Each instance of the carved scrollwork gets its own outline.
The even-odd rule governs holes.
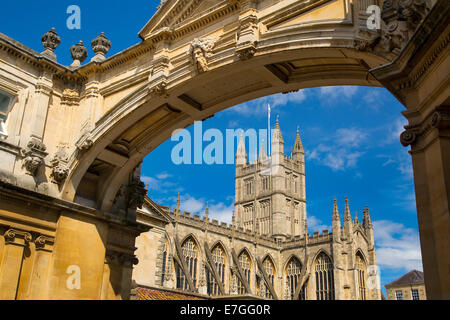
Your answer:
[[[42,236],[37,237],[34,242],[35,242],[36,249],[39,250],[45,249],[46,245],[53,245],[54,243],[54,238],[49,237],[41,235]]]
[[[380,45],[387,52],[392,52],[397,53],[405,46],[420,23],[429,11],[426,0],[388,0],[383,3],[381,15],[384,25],[382,29],[382,33]]]
[[[17,238],[18,237],[22,237],[25,244],[32,241],[32,237],[30,233],[27,232],[14,229],[8,229],[4,234],[5,243],[9,244],[10,243],[15,243]]]
[[[405,147],[408,146],[412,144],[416,141],[417,135],[413,130],[406,130],[400,134],[400,140],[401,144]]]

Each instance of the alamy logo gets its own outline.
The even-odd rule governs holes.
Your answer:
[[[381,29],[381,10],[379,6],[375,5],[371,5],[367,7],[366,13],[370,15],[369,16],[367,20],[367,28],[370,30],[377,30]]]
[[[79,266],[76,265],[72,265],[67,268],[66,273],[70,275],[67,279],[66,282],[66,287],[70,290],[80,290],[81,288],[81,270]]]
[[[242,143],[248,142],[248,149],[254,160],[257,160],[258,141],[261,141],[260,148],[263,148],[266,155],[264,159],[259,159],[261,163],[265,168],[262,172],[263,175],[270,175],[275,173],[278,169],[278,157],[270,157],[267,153],[268,148],[264,147],[268,140],[268,130],[264,129],[254,130],[256,129],[249,129],[245,131],[242,129],[227,129],[225,135],[225,144],[223,133],[218,129],[209,129],[203,132],[203,126],[201,121],[194,122],[194,137],[192,138],[191,133],[185,129],[180,129],[173,131],[171,139],[172,142],[178,142],[172,149],[171,156],[172,162],[177,165],[184,164],[186,165],[195,164],[199,165],[204,164],[210,165],[215,164],[245,164],[247,160],[246,156],[240,155],[235,156],[235,142]],[[204,142],[208,143],[204,147]]]
[[[81,28],[81,10],[79,6],[77,5],[71,5],[67,7],[66,13],[70,15],[67,19],[66,22],[67,27],[70,31],[75,29],[80,30]]]

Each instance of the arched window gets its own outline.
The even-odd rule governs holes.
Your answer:
[[[271,283],[272,287],[274,287],[275,269],[274,265],[270,258],[268,257],[267,256],[263,263],[263,267],[268,277],[269,282]],[[268,288],[264,283],[265,291],[265,298],[273,299],[273,297]]]
[[[316,294],[317,300],[334,300],[335,295],[334,294],[334,284],[333,265],[330,259],[326,254],[322,252],[319,255],[316,260],[315,267],[316,289]]]
[[[220,280],[224,285],[225,275],[225,264],[226,258],[225,253],[221,245],[216,245],[212,251],[211,255],[217,271]],[[208,292],[209,295],[219,295],[219,286],[216,280],[212,274],[211,274],[207,268]]]
[[[194,287],[196,287],[197,275],[198,252],[198,248],[196,244],[192,238],[189,238],[183,243],[182,248],[183,256],[184,256],[187,269],[192,279]],[[177,263],[176,267],[177,281],[177,288],[180,289],[185,290],[189,289],[189,285],[186,278],[181,269]]]
[[[362,300],[366,300],[366,265],[363,258],[359,252],[358,252],[356,256],[356,266],[358,285],[359,299]]]
[[[302,266],[300,262],[297,258],[294,257],[293,256],[287,265],[286,270],[286,284],[287,298],[291,300],[295,299],[294,298],[295,292],[300,281],[301,281],[300,277],[302,268]]]
[[[243,251],[239,256],[238,260],[241,268],[243,272],[243,275],[249,285],[250,285],[251,273],[251,260],[249,256],[246,251]],[[238,284],[238,294],[245,294],[246,292],[245,286],[243,284],[239,279]]]
[[[166,273],[167,258],[168,250],[167,241],[165,241],[163,251],[162,260],[161,277],[161,286],[165,285],[164,284],[164,280],[166,275]]]

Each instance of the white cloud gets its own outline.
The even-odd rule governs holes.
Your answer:
[[[329,145],[322,143],[311,151],[307,151],[306,153],[308,160],[315,160],[323,165],[330,167],[334,171],[344,170],[348,168],[355,167],[359,158],[364,154],[364,152],[352,150],[356,148],[360,147],[367,138],[368,135],[362,130],[355,128],[342,128],[337,130],[335,134],[329,140],[331,140]]]
[[[330,87],[321,87],[319,93],[319,97],[323,104],[334,105],[338,102],[343,100],[348,100],[357,94],[358,90],[358,86],[334,86]]]
[[[229,224],[231,224],[232,220],[232,215],[234,208],[234,199],[228,206],[224,203],[213,204],[209,206],[210,210],[210,219],[215,219],[221,222],[225,222]]]
[[[321,232],[324,230],[330,230],[331,228],[331,226],[329,226],[323,223],[322,220],[321,220],[314,216],[308,216],[307,219],[308,228],[308,232]]]
[[[267,115],[267,105],[270,104],[272,111],[272,115],[277,107],[281,107],[286,105],[289,103],[294,103],[299,104],[303,102],[306,98],[305,90],[287,94],[277,94],[265,97],[244,103],[234,107],[229,110],[243,116],[260,116]]]
[[[374,234],[376,247],[377,261],[378,265],[383,269],[389,269],[407,271],[414,269],[422,270],[422,264],[419,237],[418,231],[407,227],[402,224],[386,220],[373,221],[374,227]]]
[[[173,176],[167,173],[168,172],[165,172],[161,173],[155,176],[159,179],[162,180],[172,177]]]
[[[358,147],[362,144],[361,143],[365,141],[367,137],[367,133],[360,129],[356,128],[341,128],[336,131],[336,135],[335,139],[336,143],[340,145],[340,146],[349,147]]]
[[[141,176],[141,180],[145,183],[144,184],[148,185],[149,190],[150,190],[158,191],[164,193],[179,192],[183,191],[183,188],[179,186],[179,183],[167,180],[173,176],[169,174],[164,172],[159,174],[158,173],[155,177],[145,176]]]

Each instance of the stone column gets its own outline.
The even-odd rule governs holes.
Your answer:
[[[43,300],[47,299],[48,293],[48,285],[47,287],[49,268],[53,249],[54,239],[55,238],[51,237],[40,235],[35,240],[35,252],[33,264],[33,269],[31,275],[31,279],[29,287],[28,292],[24,298],[26,299],[39,300]]]
[[[450,263],[450,146],[450,105],[442,105],[425,121],[419,126],[407,126],[401,137],[402,144],[406,146],[410,144],[414,175],[415,189],[419,226],[425,282],[428,299],[450,299],[450,277],[449,273]]]
[[[5,244],[3,257],[0,268],[0,300],[15,300],[17,295],[18,286],[22,267],[23,256],[25,247],[27,247],[32,238],[30,233],[12,229],[10,229],[4,233]]]

